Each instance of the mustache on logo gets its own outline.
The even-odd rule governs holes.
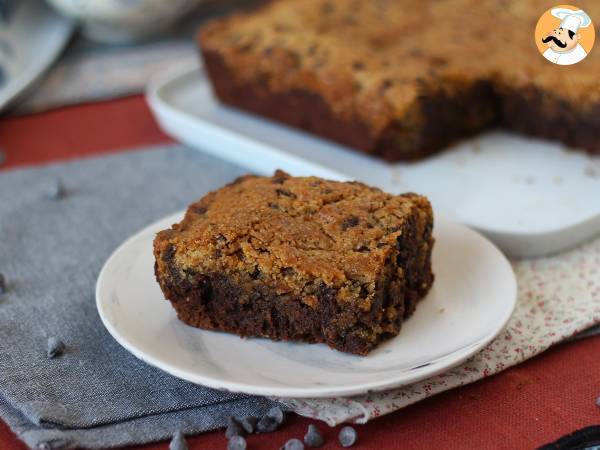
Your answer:
[[[548,36],[544,38],[542,38],[542,42],[545,43],[549,43],[547,42],[553,41],[557,46],[561,48],[565,48],[567,45],[566,43],[562,42],[557,38],[554,36]]]

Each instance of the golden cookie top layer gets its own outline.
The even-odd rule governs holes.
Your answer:
[[[307,286],[316,286],[322,283],[331,287],[347,289],[337,297],[358,298],[352,289],[360,289],[367,285],[369,291],[375,291],[375,285],[389,267],[388,260],[397,247],[398,240],[407,229],[422,235],[425,227],[432,227],[432,208],[426,198],[413,194],[394,196],[357,182],[335,182],[313,177],[291,177],[279,171],[272,177],[246,176],[204,197],[189,207],[183,221],[170,229],[160,232],[155,241],[155,255],[161,265],[161,255],[168,254],[182,271],[188,268],[198,272],[245,272],[268,280],[281,295],[292,291],[301,292],[308,298]]]
[[[261,80],[274,92],[292,89],[304,89],[321,94],[338,116],[362,120],[375,134],[406,115],[421,95],[438,91],[454,93],[479,80],[488,80],[500,89],[517,90],[535,87],[557,98],[576,103],[582,110],[600,102],[600,49],[592,50],[585,60],[573,66],[558,66],[547,61],[539,54],[534,41],[534,31],[538,18],[550,6],[546,0],[506,0],[492,1],[470,0],[434,0],[414,2],[389,0],[275,0],[256,11],[214,21],[201,31],[200,41],[204,51],[217,51],[241,80]],[[600,2],[587,0],[576,3],[593,18],[600,21]]]

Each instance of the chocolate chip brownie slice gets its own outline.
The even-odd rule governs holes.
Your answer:
[[[403,319],[414,311],[417,301],[427,293],[433,281],[431,263],[433,215],[427,198],[415,194],[391,195],[357,182],[335,182],[312,177],[292,177],[278,170],[272,177],[245,176],[218,190],[210,193],[189,207],[183,221],[158,234],[154,242],[155,274],[166,298],[172,303],[180,320],[194,327],[231,332],[239,335],[326,344],[343,352],[365,355],[380,342],[399,333]]]
[[[550,5],[546,0],[475,1],[471,0],[424,0],[416,2],[373,0],[274,0],[253,11],[211,21],[200,31],[198,38],[207,71],[217,96],[224,103],[268,117],[339,142],[355,149],[393,161],[422,158],[474,133],[497,126],[536,136],[558,140],[594,154],[600,154],[600,53],[596,47],[581,63],[566,67],[554,65],[540,55],[534,41],[535,22]],[[582,0],[577,4],[594,18],[600,17],[600,1]]]

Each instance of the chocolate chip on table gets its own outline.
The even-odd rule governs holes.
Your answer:
[[[60,179],[56,179],[51,182],[47,189],[46,194],[48,198],[56,200],[63,199],[66,195],[66,190],[61,180]]]
[[[173,436],[171,441],[170,442],[169,446],[169,450],[188,450],[188,446],[184,436],[182,432],[181,431],[177,431]]]
[[[241,426],[246,433],[251,434],[253,433],[256,427],[258,420],[258,418],[250,416],[242,418],[237,420],[240,426]]]
[[[282,450],[304,450],[304,447],[303,442],[298,439],[295,438],[288,440],[281,449]]]
[[[279,425],[280,425],[284,422],[285,418],[285,414],[283,410],[278,406],[275,406],[270,409],[265,415],[273,419]]]
[[[356,443],[357,437],[357,433],[355,429],[349,426],[346,426],[341,429],[338,437],[340,444],[344,447],[350,447]]]
[[[0,273],[0,295],[1,295],[7,292],[7,286],[6,279],[4,275],[5,274]]]
[[[59,339],[55,337],[49,337],[47,344],[47,354],[48,358],[54,358],[60,356],[64,353],[66,347],[64,343]]]
[[[262,433],[267,433],[276,431],[278,429],[279,425],[274,419],[265,415],[258,421],[256,427],[256,431]]]
[[[58,438],[60,439],[52,439],[48,441],[41,442],[37,445],[38,450],[58,450],[66,448],[70,446],[71,442],[68,440]]]
[[[241,425],[236,418],[232,417],[228,417],[228,423],[225,434],[228,439],[232,438],[234,436],[244,436],[245,432],[245,430]]]
[[[246,440],[243,437],[239,436],[234,436],[228,441],[227,450],[246,450],[247,446]]]
[[[315,425],[309,424],[307,432],[304,437],[304,442],[308,447],[317,448],[323,446],[324,440],[321,434]]]
[[[285,414],[283,410],[279,407],[275,406],[268,411],[258,422],[256,425],[256,431],[262,433],[266,433],[276,431],[279,427],[285,420]]]

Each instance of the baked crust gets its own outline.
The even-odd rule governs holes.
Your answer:
[[[388,160],[416,159],[436,151],[459,139],[486,128],[499,125],[519,132],[558,140],[594,153],[600,153],[600,131],[598,113],[600,106],[600,52],[593,50],[583,62],[567,67],[551,64],[538,54],[533,38],[535,23],[548,6],[544,1],[505,0],[501,3],[466,0],[441,0],[406,3],[376,0],[357,1],[339,0],[275,0],[256,11],[213,21],[201,30],[199,39],[206,67],[217,95],[224,103],[272,118]],[[600,16],[600,5],[581,1],[581,7],[594,17]]]
[[[279,171],[272,177],[246,176],[204,197],[189,207],[182,222],[158,234],[154,242],[155,272],[161,288],[183,322],[196,327],[274,339],[325,343],[340,351],[365,355],[381,341],[398,334],[402,321],[414,311],[417,301],[427,293],[433,281],[431,262],[433,215],[427,198],[412,194],[393,196],[357,182],[343,183],[323,180],[315,177],[296,178]]]

